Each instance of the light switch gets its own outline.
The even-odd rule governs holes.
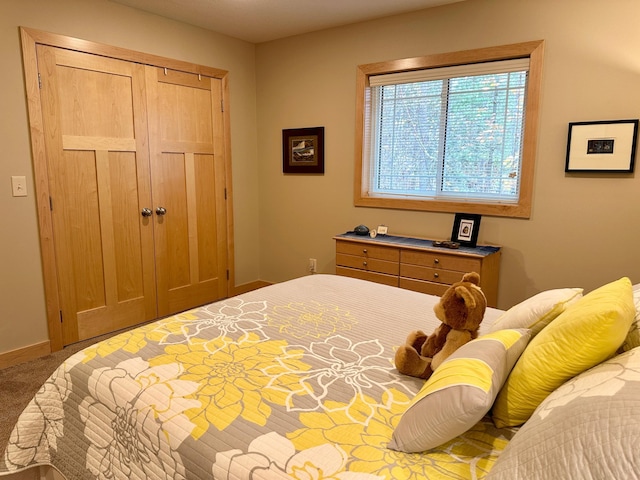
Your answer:
[[[16,197],[23,196],[27,196],[26,177],[24,176],[12,176],[11,179],[13,196]]]

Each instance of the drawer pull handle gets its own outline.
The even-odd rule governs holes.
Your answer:
[[[368,265],[367,261],[363,261],[363,266],[367,267],[366,266]]]
[[[439,259],[437,258],[435,258],[434,261],[435,264],[439,264]]]
[[[434,273],[434,278],[439,278],[439,273]]]
[[[367,253],[367,249],[365,249],[367,248],[363,249],[363,253],[366,254]]]

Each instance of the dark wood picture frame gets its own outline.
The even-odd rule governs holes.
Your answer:
[[[456,213],[455,216],[451,237],[451,241],[456,242],[464,246],[475,248],[477,244],[477,240],[481,221],[481,215],[475,214]]]
[[[569,123],[565,172],[624,173],[632,173],[634,169],[639,119],[631,119],[629,120],[595,121],[591,122],[575,122]]]
[[[311,127],[313,128],[283,129],[283,173],[324,174],[324,127]]]

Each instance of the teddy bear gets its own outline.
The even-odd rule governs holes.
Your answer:
[[[480,280],[479,273],[471,272],[463,275],[462,280],[451,285],[444,293],[434,308],[435,315],[442,322],[431,335],[427,336],[424,332],[419,330],[411,332],[408,336],[405,344],[398,349],[395,356],[395,363],[397,370],[401,373],[425,379],[429,378],[439,365],[457,349],[471,340],[477,338],[479,327],[484,317],[486,306],[486,298],[479,286]]]

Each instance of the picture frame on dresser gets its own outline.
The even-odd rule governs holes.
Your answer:
[[[459,243],[461,245],[468,247],[475,248],[477,244],[477,240],[481,221],[481,215],[476,214],[456,213],[454,220],[451,237],[451,241]]]

